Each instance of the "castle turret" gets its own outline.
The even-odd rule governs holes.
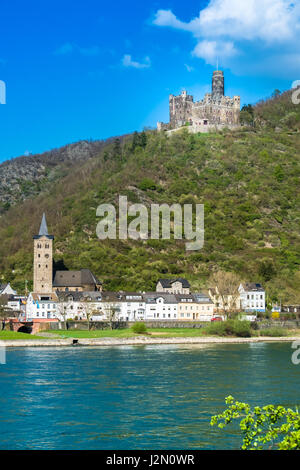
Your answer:
[[[33,291],[36,293],[46,293],[48,294],[52,292],[53,269],[52,260],[53,255],[52,253],[53,249],[52,245],[53,245],[54,236],[48,234],[48,230],[47,225],[45,214],[43,215],[40,227],[39,234],[33,237],[34,241],[34,282]]]
[[[212,85],[212,100],[215,101],[219,101],[224,95],[224,73],[221,71],[215,71],[213,72]]]

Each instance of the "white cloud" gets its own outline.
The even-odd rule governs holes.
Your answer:
[[[54,54],[57,55],[66,55],[72,53],[74,49],[73,45],[70,43],[65,43],[57,49],[55,50]]]
[[[95,56],[99,55],[100,51],[99,47],[97,46],[93,46],[85,48],[83,47],[78,46],[75,44],[69,43],[65,43],[57,49],[55,50],[54,54],[57,55],[67,55],[76,52],[82,55],[87,56]]]
[[[248,60],[254,60],[256,55],[253,50],[264,51],[264,57],[279,56],[285,65],[289,62],[288,57],[300,55],[298,49],[300,30],[300,4],[299,0],[293,3],[289,0],[210,0],[209,4],[201,10],[198,17],[192,19],[188,22],[184,22],[177,18],[171,10],[158,10],[153,21],[154,25],[174,28],[180,30],[189,32],[193,35],[197,42],[192,55],[203,59],[214,66],[218,55],[223,65],[234,68],[237,64],[236,59],[252,53]],[[294,69],[293,64],[290,63],[290,70]]]
[[[125,54],[122,60],[123,67],[130,67],[139,69],[143,69],[151,67],[151,61],[149,57],[148,56],[145,58],[143,63],[132,60],[132,56],[128,54]]]
[[[218,58],[227,59],[228,57],[232,57],[238,54],[238,52],[235,47],[233,42],[215,41],[203,40],[198,43],[192,52],[193,55],[197,57],[202,58],[208,63],[213,64]]]

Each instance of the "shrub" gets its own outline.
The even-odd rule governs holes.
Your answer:
[[[140,182],[139,186],[138,184],[139,189],[144,190],[155,190],[157,187],[156,183],[151,179],[149,178],[145,178]]]
[[[213,335],[222,336],[228,336],[247,337],[251,337],[251,329],[250,322],[246,321],[234,320],[228,320],[224,322],[215,322],[204,329],[205,333]]]
[[[274,337],[278,337],[287,336],[287,332],[285,329],[276,327],[278,328],[274,328],[264,329],[260,330],[260,335],[263,336]]]
[[[235,336],[240,337],[251,337],[251,327],[250,322],[246,321],[242,321],[236,320],[234,322],[233,328],[233,332]]]
[[[148,331],[147,330],[145,323],[141,322],[136,322],[132,327],[133,332],[139,334],[144,334]]]
[[[204,328],[204,332],[210,335],[225,336],[227,335],[225,326],[225,322],[214,322],[208,326]]]

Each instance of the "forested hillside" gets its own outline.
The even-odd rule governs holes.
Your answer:
[[[0,272],[3,279],[19,289],[24,289],[24,279],[32,281],[32,237],[38,230],[42,212],[46,212],[49,229],[55,236],[55,266],[64,266],[69,269],[90,268],[104,283],[105,289],[152,290],[158,278],[180,276],[188,278],[195,290],[207,287],[212,271],[219,269],[236,272],[242,280],[262,281],[272,298],[292,302],[300,302],[300,184],[300,107],[292,104],[289,92],[242,111],[243,121],[251,125],[240,130],[205,134],[191,135],[186,131],[168,137],[163,133],[148,131],[107,142],[86,158],[72,160],[72,164],[64,167],[64,171],[32,196],[9,207],[0,217]],[[98,241],[96,234],[96,207],[103,202],[118,203],[118,195],[126,195],[131,203],[141,202],[149,206],[152,202],[167,203],[203,203],[205,207],[205,245],[200,252],[186,252],[184,241],[164,240],[132,241]]]

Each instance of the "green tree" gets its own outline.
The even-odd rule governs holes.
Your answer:
[[[2,322],[1,329],[4,329],[5,327],[5,323],[7,319],[7,317],[13,312],[7,307],[8,297],[7,295],[1,295],[0,298],[0,321]]]
[[[241,124],[250,125],[252,126],[254,123],[254,109],[252,105],[250,104],[243,106],[240,113],[240,120]]]
[[[281,406],[268,405],[261,407],[257,406],[252,409],[249,404],[237,401],[232,396],[228,396],[225,400],[227,407],[223,412],[211,418],[211,426],[217,425],[221,429],[236,420],[240,420],[239,425],[243,437],[241,446],[242,450],[262,450],[267,449],[290,450],[300,450],[300,416],[298,410],[294,411],[292,409]]]
[[[259,275],[263,278],[264,281],[269,281],[275,276],[276,272],[275,268],[272,261],[270,260],[262,260],[259,265],[258,271]]]

